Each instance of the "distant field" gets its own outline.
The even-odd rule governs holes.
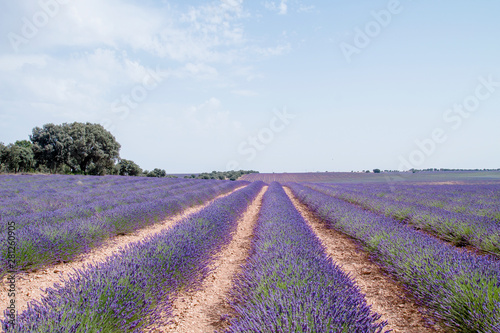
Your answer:
[[[357,172],[353,173],[347,172],[295,173],[264,173],[244,175],[240,180],[253,181],[263,181],[268,183],[275,181],[282,183],[289,182],[304,182],[327,183],[367,183],[414,182],[423,183],[446,182],[487,183],[500,183],[500,171],[454,171],[446,172],[421,172],[413,173],[409,172],[397,173],[363,173]]]

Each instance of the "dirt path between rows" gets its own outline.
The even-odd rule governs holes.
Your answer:
[[[107,240],[100,246],[91,250],[92,251],[80,255],[71,262],[52,265],[34,272],[24,272],[16,275],[16,310],[20,313],[26,309],[29,302],[33,300],[40,300],[45,294],[44,290],[58,283],[76,269],[81,269],[85,266],[91,264],[96,264],[105,261],[106,258],[120,252],[124,247],[132,243],[140,241],[147,237],[155,234],[170,228],[183,219],[201,210],[209,205],[215,200],[229,195],[243,188],[244,186],[236,189],[230,192],[219,196],[203,204],[191,207],[186,209],[181,213],[171,217],[163,221],[141,229],[129,234],[116,236]],[[6,276],[0,287],[0,311],[6,309],[10,301],[7,290]]]
[[[314,215],[311,211],[294,196],[289,188],[284,187],[287,194],[324,245],[329,256],[347,273],[354,279],[357,285],[365,296],[367,303],[371,306],[373,311],[382,315],[381,320],[389,321],[386,329],[392,329],[394,333],[410,333],[447,332],[438,324],[429,324],[430,320],[425,318],[419,310],[426,311],[417,305],[413,299],[405,297],[406,293],[401,285],[389,278],[382,268],[371,261],[368,253],[360,249],[359,245],[348,236],[332,229],[329,229],[325,223]]]
[[[250,252],[254,230],[262,203],[262,198],[268,187],[265,186],[251,204],[238,223],[237,229],[230,244],[219,253],[218,257],[210,267],[211,272],[203,281],[201,287],[194,291],[187,291],[181,292],[174,301],[172,305],[173,318],[165,318],[167,324],[155,323],[153,327],[146,328],[142,332],[164,332],[187,333],[207,333],[226,328],[228,323],[224,318],[234,312],[227,301],[233,283],[233,279],[241,270]]]

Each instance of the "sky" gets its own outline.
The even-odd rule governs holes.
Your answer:
[[[126,0],[19,0],[0,2],[0,142],[9,143],[29,138],[33,128],[49,123],[91,122],[101,124],[113,134],[121,145],[120,158],[132,160],[145,169],[161,168],[170,173],[194,173],[237,169],[276,172],[355,171],[372,169],[407,170],[413,168],[500,168],[500,19],[500,2],[496,0],[390,1],[223,0],[211,1]]]

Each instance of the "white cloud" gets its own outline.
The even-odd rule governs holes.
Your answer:
[[[0,100],[21,99],[23,103],[28,103],[30,108],[39,109],[44,113],[50,106],[55,110],[60,110],[65,114],[67,109],[77,113],[81,111],[91,115],[109,109],[109,102],[125,91],[130,90],[131,85],[142,83],[147,74],[156,71],[136,60],[131,60],[126,53],[121,53],[108,49],[97,49],[91,52],[77,53],[66,59],[60,59],[44,55],[0,56],[0,86],[6,87],[0,91]]]
[[[290,9],[288,0],[280,0],[279,2],[275,1],[268,1],[264,2],[264,6],[267,10],[275,12],[281,15],[287,15]],[[316,6],[308,4],[306,5],[297,0],[293,1],[293,5],[295,12],[300,13],[311,13],[316,11]]]
[[[167,4],[154,8],[136,1],[112,0],[107,1],[87,0],[70,2],[60,6],[59,11],[36,35],[15,54],[12,48],[3,48],[0,52],[0,105],[9,105],[2,112],[14,113],[22,109],[44,122],[46,117],[55,121],[109,121],[117,129],[122,128],[130,121],[135,121],[141,112],[153,112],[172,118],[177,127],[195,135],[197,130],[207,139],[214,129],[221,138],[238,132],[242,125],[231,117],[230,110],[224,108],[219,98],[211,98],[199,105],[188,107],[189,99],[198,92],[242,96],[259,96],[255,91],[242,89],[238,81],[250,81],[264,78],[255,65],[260,59],[282,55],[290,50],[290,44],[266,44],[260,39],[246,38],[245,21],[250,17],[241,0],[216,0],[191,6],[184,4],[173,7]],[[148,98],[129,107],[128,112],[114,113],[113,103],[131,95],[137,87],[141,88],[146,77],[158,68],[168,69],[168,77],[156,91],[148,90]],[[9,11],[20,17],[0,24],[0,28],[6,36],[10,30],[21,34],[21,18],[30,18],[42,9],[35,1],[21,0],[9,5],[17,11]],[[164,107],[169,104],[177,106],[173,108]]]
[[[276,11],[277,9],[276,3],[271,1],[267,1],[265,2],[264,3],[264,7],[269,10],[272,11]]]
[[[248,82],[249,82],[260,79],[264,79],[265,77],[266,76],[259,72],[253,67],[251,66],[242,66],[232,71],[232,75],[237,79],[242,78]]]
[[[0,72],[3,71],[7,72],[10,71],[15,71],[23,69],[26,66],[32,65],[38,68],[44,68],[47,64],[47,57],[43,55],[4,55],[0,57]]]
[[[273,1],[266,1],[264,4],[265,8],[269,10],[278,12],[279,15],[286,15],[288,11],[288,9],[287,0],[282,0],[278,3],[277,3]]]
[[[199,105],[189,107],[184,113],[184,121],[189,130],[197,133],[197,135],[214,135],[215,132],[219,136],[223,136],[228,133],[236,133],[241,128],[241,124],[237,121],[231,120],[230,112],[222,110],[222,104],[220,100],[214,97],[213,97]]]
[[[153,38],[158,30],[168,22],[169,18],[162,17],[160,13],[148,8],[142,7],[116,0],[104,1],[88,0],[86,1],[74,1],[66,5],[64,12],[58,18],[43,42],[46,47],[59,46],[102,47],[113,47],[128,46],[133,49],[150,51],[154,50],[155,43]]]
[[[287,4],[287,0],[281,0],[279,7],[279,14],[282,15],[286,15],[287,13],[287,8],[288,10]]]
[[[260,54],[260,55],[268,57],[271,56],[279,56],[287,53],[291,51],[292,48],[290,43],[286,43],[273,47],[266,47],[268,48],[256,47],[255,49],[256,53]]]
[[[231,61],[235,52],[230,52],[231,48],[239,46],[244,42],[243,29],[238,21],[245,16],[242,0],[227,0],[196,6],[192,6],[186,11],[181,12],[169,6],[162,8],[150,8],[117,0],[104,1],[88,0],[83,2],[77,1],[69,3],[63,12],[51,26],[46,28],[47,33],[40,37],[37,47],[48,49],[60,46],[96,47],[119,48],[129,48],[136,51],[144,51],[152,55],[178,61]]]
[[[316,7],[313,5],[305,5],[301,4],[298,9],[297,11],[300,13],[310,13],[314,11],[315,11]]]
[[[232,62],[239,53],[234,50],[245,43],[243,26],[241,20],[249,16],[244,10],[242,0],[221,0],[195,6],[182,10],[167,4],[162,7],[151,8],[140,3],[132,3],[119,0],[100,1],[96,0],[74,1],[58,7],[57,14],[52,17],[19,47],[20,52],[50,52],[61,47],[126,49],[148,53],[154,56],[180,61]],[[11,24],[10,30],[23,38],[22,18],[30,19],[34,13],[44,13],[40,6],[26,6],[30,1],[22,0],[17,3],[17,11],[22,13],[17,22]]]
[[[218,74],[217,70],[215,68],[202,63],[186,63],[185,68],[189,74],[199,77],[210,78],[215,78]]]
[[[201,79],[212,79],[220,75],[219,66],[230,65],[236,70],[243,62],[256,57],[269,57],[283,54],[289,49],[289,45],[266,46],[258,46],[258,42],[246,40],[243,21],[250,16],[243,7],[243,0],[225,0],[215,1],[182,9],[166,5],[154,8],[135,3],[113,0],[105,1],[88,0],[84,1],[72,1],[60,7],[57,14],[50,21],[21,51],[21,55],[0,57],[0,71],[17,70],[27,65],[46,66],[48,54],[52,55],[51,65],[57,74],[59,68],[66,68],[67,75],[72,76],[71,71],[76,67],[77,73],[87,78],[98,77],[97,84],[101,82],[109,85],[104,89],[111,89],[114,84],[124,85],[139,82],[143,79],[146,71],[144,61],[151,63],[152,59],[158,64],[167,61],[170,68],[176,67],[180,77],[195,77]],[[28,5],[29,1],[25,0],[19,2],[17,6],[29,18],[36,12],[41,10],[40,6]],[[256,74],[249,73],[249,77],[257,77]],[[69,52],[74,52],[68,60]],[[118,75],[108,75],[106,71]]]

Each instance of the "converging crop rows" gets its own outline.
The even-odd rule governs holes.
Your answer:
[[[393,326],[372,309],[354,278],[326,252],[325,245],[303,215],[304,208],[323,225],[346,235],[360,244],[358,251],[370,253],[375,263],[398,284],[403,286],[407,297],[415,300],[438,325],[428,327],[428,332],[471,332],[500,333],[500,260],[486,251],[498,253],[499,222],[496,215],[500,196],[498,187],[493,185],[466,188],[404,185],[394,192],[379,184],[271,183],[267,188],[263,182],[169,179],[154,179],[123,177],[32,176],[0,176],[0,231],[3,238],[8,239],[10,221],[15,225],[15,268],[9,267],[11,254],[6,244],[1,247],[3,274],[57,266],[59,261],[70,261],[92,248],[97,251],[104,240],[126,234],[183,213],[191,206],[206,203],[196,212],[188,214],[171,226],[128,245],[103,260],[74,271],[52,288],[39,300],[34,299],[25,311],[16,313],[14,322],[8,311],[4,312],[3,329],[8,332],[162,332],[175,318],[176,326],[190,332],[190,325],[176,309],[176,301],[189,290],[202,290],[211,282],[207,279],[221,260],[221,254],[244,245],[237,231],[249,211],[253,212],[253,222],[246,222],[245,241],[248,249],[240,253],[241,266],[225,276],[229,283],[221,296],[229,307],[203,329],[219,333],[244,332],[387,332]],[[483,252],[463,251],[460,247],[465,242]],[[194,307],[203,300],[191,298]],[[386,311],[399,311],[388,306]]]
[[[412,294],[431,309],[449,325],[461,332],[497,332],[500,327],[500,262],[493,258],[479,256],[461,251],[432,237],[414,230],[411,226],[403,224],[396,220],[363,209],[356,205],[298,184],[288,184],[295,195],[328,223],[331,227],[339,230],[361,241],[396,278],[405,284]]]
[[[0,208],[0,238],[7,239],[7,226],[12,224],[15,228],[16,248],[14,269],[22,270],[39,268],[49,264],[67,261],[114,236],[128,233],[176,214],[190,206],[204,202],[245,184],[241,182],[219,182],[213,181],[199,182],[193,180],[136,178],[110,177],[47,176],[31,177],[8,176],[0,178],[2,201]],[[8,245],[3,241],[1,245],[0,277],[5,274],[9,263],[7,259]]]

